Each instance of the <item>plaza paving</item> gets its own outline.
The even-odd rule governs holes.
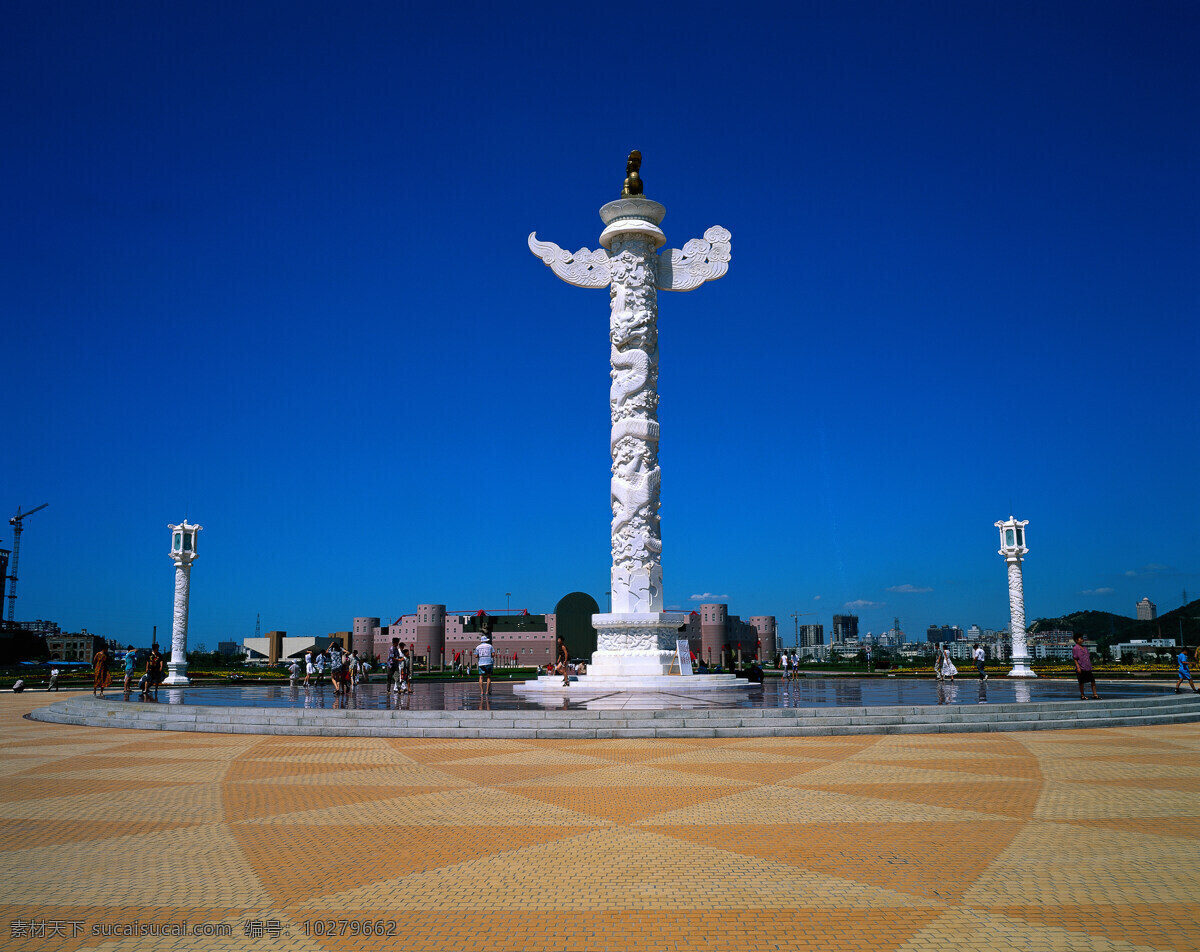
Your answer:
[[[0,907],[0,949],[453,949],[457,950],[850,949],[1199,950],[1197,867],[1200,863],[1200,725],[1030,733],[742,739],[571,740],[320,738],[129,731],[36,723],[21,716],[53,695],[0,695]],[[227,936],[104,937],[105,926],[181,924],[227,928]],[[355,934],[364,920],[397,927],[395,937]]]

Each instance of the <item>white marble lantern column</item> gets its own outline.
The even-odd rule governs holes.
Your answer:
[[[1000,554],[1005,557],[1007,563],[1013,667],[1007,676],[1021,678],[1036,678],[1036,674],[1029,666],[1030,659],[1028,653],[1023,588],[1022,565],[1023,556],[1028,552],[1025,542],[1025,528],[1029,520],[1017,521],[1011,515],[1009,520],[993,524],[1000,530],[1001,540]]]
[[[169,686],[185,686],[190,684],[187,674],[187,641],[191,567],[196,554],[197,535],[202,526],[189,524],[185,519],[181,524],[168,526],[172,531],[172,547],[169,556],[175,564],[175,577],[171,657],[168,663],[168,675],[162,683]]]

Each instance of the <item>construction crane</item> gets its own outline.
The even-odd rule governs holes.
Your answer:
[[[794,618],[795,628],[795,632],[794,651],[798,649],[799,645],[798,640],[798,621],[799,617],[804,617],[812,615],[819,614],[819,612],[811,612],[803,613],[795,612],[790,616]]]
[[[23,520],[29,516],[47,507],[49,503],[45,503],[29,511],[22,513],[19,506],[16,515],[8,520],[13,528],[13,547],[10,571],[8,577],[10,581],[8,600],[8,615],[7,622],[10,629],[14,627],[15,605],[17,594],[18,567],[19,559],[20,539],[23,528]]]

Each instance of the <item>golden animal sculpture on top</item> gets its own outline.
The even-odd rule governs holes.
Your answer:
[[[625,197],[643,195],[643,184],[639,172],[642,157],[640,151],[634,149],[629,155],[627,161],[627,173],[621,195]]]

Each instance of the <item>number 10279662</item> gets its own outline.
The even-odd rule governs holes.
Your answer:
[[[308,936],[340,936],[344,935],[392,937],[398,935],[398,923],[394,920],[321,919],[303,921],[303,935]]]

